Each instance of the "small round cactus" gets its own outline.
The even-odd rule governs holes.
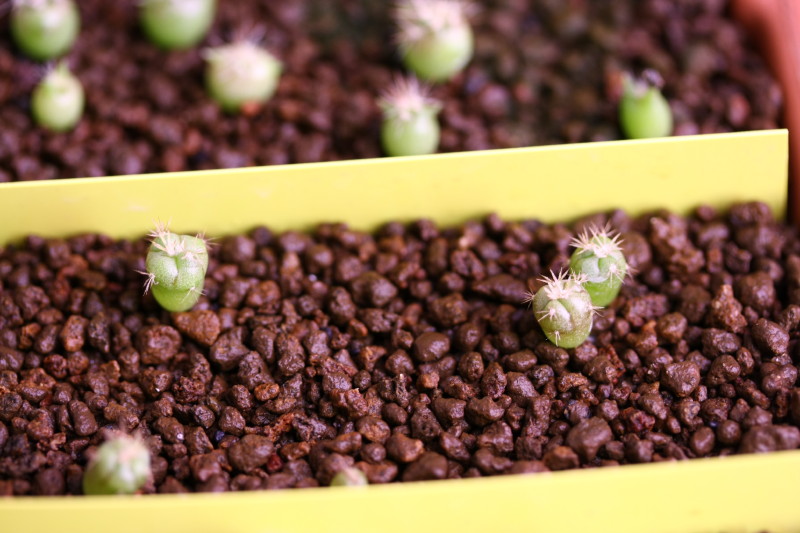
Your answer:
[[[80,15],[76,5],[73,0],[13,0],[10,24],[11,33],[16,44],[24,54],[37,61],[46,61],[63,55],[70,49],[80,30]]]
[[[529,296],[535,316],[547,338],[558,347],[567,348],[577,347],[587,339],[592,329],[593,319],[596,308],[592,303],[590,295],[582,285],[583,278],[572,276],[568,276],[563,272],[558,275],[543,279],[544,285],[533,295]]]
[[[48,73],[33,91],[31,102],[31,112],[36,123],[40,126],[55,132],[64,132],[73,129],[82,117],[85,99],[84,91],[80,82],[69,70],[66,64],[62,62]]]
[[[199,236],[180,235],[169,232],[165,225],[159,224],[151,234],[152,240],[146,259],[147,277],[145,292],[151,289],[157,302],[165,309],[172,312],[186,311],[195,305],[202,293],[208,262],[208,256],[205,240]]]
[[[422,79],[433,82],[443,82],[462,70],[471,59],[474,51],[474,36],[468,21],[466,4],[460,0],[401,0],[395,9],[395,17],[398,28],[397,40],[400,48],[404,65]]]
[[[659,74],[651,69],[644,72],[641,80],[635,80],[627,74],[623,80],[623,93],[619,109],[620,122],[623,132],[627,138],[632,139],[652,138],[669,136],[673,129],[673,117],[669,104],[660,91],[663,81]]]
[[[142,0],[140,6],[140,20],[144,32],[151,41],[158,46],[165,49],[185,49],[196,45],[207,33],[213,21],[216,9],[216,0]]]
[[[338,472],[331,480],[330,486],[347,486],[351,487],[366,486],[368,485],[368,481],[364,473],[360,470],[354,467],[348,467]]]
[[[238,42],[206,50],[205,57],[207,62],[205,74],[206,87],[212,98],[227,112],[237,112],[248,106],[258,105],[268,100],[275,93],[282,70],[282,65],[274,56],[264,49],[246,40]]]
[[[83,492],[87,495],[101,495],[134,494],[147,482],[151,475],[151,464],[149,451],[141,439],[119,433],[105,442],[99,447],[87,466],[83,479]]]
[[[390,156],[424,155],[436,152],[440,141],[440,127],[436,117],[442,106],[436,101],[428,97],[427,93],[414,78],[408,79],[401,79],[395,82],[394,86],[386,92],[379,102],[383,112],[383,121],[381,131],[381,139],[384,152]]]
[[[611,303],[617,296],[628,270],[628,266],[620,246],[621,241],[618,235],[613,235],[604,229],[590,228],[571,242],[575,249],[571,257],[569,267],[574,276],[582,276],[584,280],[583,285],[590,295],[594,306],[603,307]]]

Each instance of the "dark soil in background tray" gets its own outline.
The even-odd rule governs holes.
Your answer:
[[[800,447],[800,388],[796,388],[800,313],[800,241],[796,231],[776,223],[765,205],[744,203],[723,216],[703,207],[689,220],[662,212],[632,220],[621,212],[584,218],[572,228],[529,221],[509,224],[494,216],[453,229],[440,229],[427,220],[407,226],[390,222],[373,236],[338,225],[322,225],[310,236],[293,232],[275,235],[262,226],[246,236],[224,237],[212,249],[205,295],[192,312],[168,315],[142,294],[145,242],[117,242],[95,234],[57,241],[31,237],[22,248],[7,247],[0,255],[0,495],[79,493],[85,461],[110,427],[142,434],[153,454],[154,478],[144,492],[218,491],[327,485],[335,472],[353,463],[375,483],[524,473],[790,449]],[[542,273],[566,266],[572,232],[608,221],[623,234],[625,254],[636,271],[613,304],[598,315],[591,339],[576,349],[562,350],[547,342],[523,299]]]
[[[84,27],[69,60],[87,90],[87,113],[76,131],[62,136],[45,133],[33,126],[29,114],[29,96],[45,69],[20,57],[10,43],[6,15],[0,30],[0,181],[142,173],[374,157],[380,155],[378,135],[380,116],[375,99],[401,69],[391,42],[390,2],[351,0],[323,1],[289,1],[221,0],[216,24],[205,44],[220,44],[258,24],[264,31],[264,44],[286,64],[278,93],[261,112],[249,117],[224,116],[206,96],[202,84],[203,63],[199,50],[165,54],[148,43],[138,30],[135,1],[79,0]],[[474,21],[477,37],[475,60],[463,75],[434,91],[444,103],[441,151],[455,151],[615,139],[619,137],[616,116],[617,84],[612,81],[619,69],[656,68],[664,75],[679,134],[774,128],[779,122],[781,98],[778,86],[737,26],[726,16],[727,0],[480,0]]]

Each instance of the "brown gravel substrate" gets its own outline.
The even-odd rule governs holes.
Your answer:
[[[145,41],[137,28],[135,0],[78,0],[83,16],[83,33],[68,59],[87,89],[87,115],[74,132],[62,136],[45,133],[33,126],[29,114],[29,97],[44,68],[19,56],[9,40],[7,15],[0,23],[0,181],[142,173],[374,157],[379,156],[379,110],[374,100],[401,69],[389,38],[393,31],[387,1],[293,1],[222,0],[217,21],[205,45],[222,43],[258,24],[265,31],[264,44],[284,62],[286,70],[275,98],[263,109],[248,117],[224,116],[203,92],[201,52],[162,53]],[[662,72],[676,120],[676,134],[768,129],[778,125],[782,99],[778,86],[737,25],[726,16],[727,0],[487,0],[475,2],[476,59],[464,74],[434,92],[444,102],[442,152],[615,139],[620,135],[616,125],[617,73],[651,67]]]
[[[776,223],[763,204],[742,204],[723,216],[703,207],[689,220],[662,211],[633,219],[620,212],[589,217],[570,227],[529,221],[510,223],[493,216],[453,229],[441,229],[429,221],[386,225],[373,236],[339,225],[320,225],[312,235],[290,232],[278,235],[261,226],[245,236],[223,238],[212,250],[205,295],[192,312],[169,315],[141,293],[146,244],[86,235],[59,241],[30,237],[22,248],[6,247],[0,256],[0,495],[79,493],[84,464],[109,428],[141,433],[153,454],[154,476],[144,492],[220,491],[326,485],[341,468],[355,464],[374,483],[526,473],[790,449],[800,447],[800,390],[797,386],[800,312],[800,241],[797,231]],[[613,304],[597,316],[592,338],[576,349],[563,350],[547,342],[523,300],[527,290],[536,290],[541,274],[567,264],[571,236],[588,224],[609,222],[623,234],[625,251],[636,272]]]

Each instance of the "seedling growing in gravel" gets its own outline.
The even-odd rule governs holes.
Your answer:
[[[364,473],[360,470],[354,467],[348,467],[338,472],[331,480],[330,486],[348,486],[352,487],[363,486],[368,486],[368,481]]]
[[[567,348],[577,347],[587,339],[592,329],[593,317],[596,309],[587,290],[582,286],[583,278],[562,273],[542,280],[545,284],[535,294],[529,296],[535,316],[547,338],[558,347]]]
[[[621,241],[618,235],[612,235],[606,229],[589,228],[570,243],[576,248],[571,257],[569,268],[573,275],[584,277],[583,285],[590,295],[594,306],[603,307],[611,303],[616,297],[628,271],[628,265],[620,247]]]
[[[237,112],[246,106],[258,105],[268,100],[275,93],[282,70],[282,65],[274,56],[264,49],[246,40],[205,50],[205,58],[207,62],[205,74],[206,87],[210,95],[226,112]]]
[[[192,47],[202,40],[208,31],[213,21],[216,9],[216,0],[142,0],[140,6],[140,20],[144,32],[151,41],[158,46],[165,49],[184,49]]]
[[[139,490],[147,481],[151,475],[150,456],[149,451],[141,439],[122,434],[118,434],[101,445],[88,464],[83,479],[83,494],[90,495],[131,494]]]
[[[401,79],[396,81],[393,87],[386,92],[379,103],[383,111],[383,122],[381,132],[381,139],[384,151],[389,156],[423,155],[436,152],[440,138],[440,127],[436,117],[442,106],[427,95],[427,91],[414,79]]]
[[[62,62],[48,73],[33,91],[31,103],[31,112],[36,123],[45,128],[57,132],[71,131],[83,115],[85,97],[83,88],[80,82],[70,71],[66,64]]]
[[[641,80],[634,80],[630,75],[625,75],[623,82],[623,93],[619,109],[620,123],[625,136],[630,139],[637,139],[669,136],[673,129],[673,118],[669,104],[660,91],[663,84],[662,78],[656,71],[648,70],[644,72]]]
[[[13,0],[10,27],[14,41],[23,53],[35,60],[44,61],[58,57],[66,53],[71,47],[79,31],[80,25],[80,14],[73,0]]]
[[[145,292],[151,289],[156,300],[164,309],[173,312],[186,311],[195,305],[203,291],[204,281],[208,263],[208,256],[205,240],[199,236],[179,235],[168,231],[166,225],[158,224],[155,230],[150,234],[152,241],[146,258],[147,278],[145,285]]]
[[[460,0],[400,0],[395,9],[395,18],[398,29],[397,39],[405,66],[419,77],[432,82],[444,82],[463,69],[473,56],[474,36],[468,21],[466,4]]]

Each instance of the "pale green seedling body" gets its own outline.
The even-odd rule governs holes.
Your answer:
[[[583,343],[588,337],[592,328],[595,309],[588,292],[583,288],[579,282],[571,278],[558,277],[550,281],[536,293],[532,300],[533,312],[547,338],[555,345],[562,348],[574,348]]]
[[[645,89],[627,84],[619,108],[620,123],[625,136],[630,139],[638,139],[653,138],[669,136],[673,130],[673,118],[671,109],[668,102],[657,87],[650,87]]]
[[[195,305],[202,293],[208,262],[208,258],[205,241],[197,237],[166,232],[155,236],[146,258],[146,268],[149,276],[147,284],[157,302],[165,309],[172,312],[186,311]]]
[[[385,119],[382,125],[381,132],[382,145],[385,153],[390,156],[403,156],[432,154],[436,152],[440,141],[440,128],[435,112],[421,112],[407,120],[403,120],[397,117]]]
[[[47,74],[34,90],[31,99],[31,112],[36,123],[42,127],[55,132],[64,132],[73,129],[81,118],[84,110],[85,100],[84,90],[79,80],[62,64]]]
[[[29,57],[38,61],[45,61],[59,57],[68,52],[75,40],[80,30],[80,15],[77,7],[73,0],[43,0],[34,2],[30,0],[14,0],[10,20],[10,28],[14,41],[22,52]]]
[[[119,435],[104,443],[97,449],[96,453],[87,466],[83,479],[83,492],[87,495],[111,495],[134,494],[147,482],[151,474],[151,463],[149,450],[140,439],[124,435]]]
[[[592,234],[586,233],[573,242],[576,248],[571,257],[569,267],[572,274],[582,278],[584,287],[590,295],[594,306],[604,307],[610,304],[617,296],[628,271],[628,265],[619,245],[619,240],[616,236],[612,238],[605,232],[599,232],[595,230]]]
[[[354,467],[348,467],[335,474],[330,483],[331,487],[338,486],[357,487],[368,486],[368,481],[366,475],[360,470]]]
[[[282,70],[282,64],[269,52],[251,43],[244,41],[211,49],[206,51],[207,64],[205,74],[206,87],[211,97],[227,112],[233,113],[241,110],[245,105],[262,103],[270,99],[276,90]]]
[[[216,8],[216,0],[144,0],[140,7],[140,20],[143,31],[152,42],[163,49],[187,49],[199,43],[207,33],[214,19]]]
[[[474,38],[471,28],[466,25],[446,28],[436,33],[429,33],[426,37],[404,46],[402,51],[404,65],[421,79],[432,82],[442,82],[448,80],[463,69],[472,58],[474,46]]]

